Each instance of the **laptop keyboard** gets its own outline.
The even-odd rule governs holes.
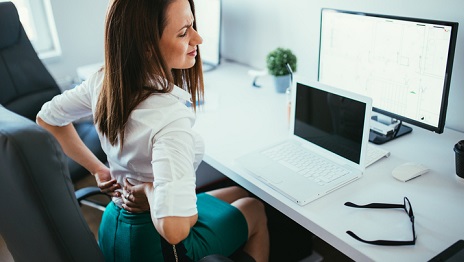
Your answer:
[[[298,173],[308,179],[313,181],[322,186],[343,176],[349,173],[349,171],[323,158],[304,149],[293,143],[290,142],[284,143],[263,152],[266,156]]]

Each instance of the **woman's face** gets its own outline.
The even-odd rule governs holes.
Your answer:
[[[186,69],[192,67],[195,63],[195,58],[197,54],[197,45],[201,44],[203,40],[198,33],[194,30],[193,25],[194,18],[188,0],[176,0],[167,7],[166,14],[167,23],[160,40],[160,46],[161,52],[167,64],[170,69]]]

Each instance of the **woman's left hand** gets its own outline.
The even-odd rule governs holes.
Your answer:
[[[123,203],[123,208],[129,212],[138,213],[148,211],[150,210],[150,208],[147,197],[145,193],[145,188],[153,185],[149,182],[136,185],[132,185],[125,177],[122,197]]]
[[[116,179],[112,178],[110,174],[110,170],[106,167],[104,167],[93,174],[96,180],[98,188],[99,187],[101,191],[101,192],[106,194],[112,197],[120,197],[121,195],[120,188],[121,190],[121,184],[117,183]]]

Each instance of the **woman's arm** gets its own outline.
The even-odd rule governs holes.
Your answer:
[[[101,162],[87,147],[83,142],[77,133],[73,125],[69,124],[64,126],[54,126],[47,123],[37,116],[36,122],[45,129],[47,130],[57,139],[66,155],[88,170],[91,174],[95,176],[98,186],[102,192],[114,197],[120,197],[120,192],[114,190],[121,188],[121,186],[115,181],[117,180],[111,178],[108,167]]]
[[[155,210],[154,205],[155,205],[154,196],[155,189],[152,183],[145,183],[145,187],[144,190],[148,200],[150,207],[150,211],[153,223],[155,227],[160,234],[168,243],[173,244],[177,244],[186,238],[194,224],[197,222],[198,216],[197,214],[191,216],[183,217],[175,216],[171,216],[160,218],[156,218]]]

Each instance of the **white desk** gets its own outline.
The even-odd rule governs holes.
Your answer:
[[[76,71],[77,71],[78,78],[83,81],[84,80],[88,79],[91,75],[100,69],[104,64],[103,62],[100,62],[96,63],[83,66],[78,67]]]
[[[270,77],[263,77],[258,82],[262,84],[261,88],[251,87],[252,79],[247,73],[249,68],[237,64],[225,62],[216,69],[205,74],[205,107],[197,113],[195,129],[201,133],[206,142],[206,162],[291,218],[316,235],[356,261],[424,261],[428,260],[458,240],[464,238],[464,183],[456,179],[453,147],[456,142],[464,138],[464,134],[447,129],[443,134],[435,134],[415,126],[412,133],[384,145],[391,153],[391,157],[379,161],[368,168],[362,178],[322,198],[301,207],[277,193],[236,166],[233,160],[240,155],[286,137],[288,125],[287,120],[286,95],[275,93]],[[395,247],[369,245],[355,240],[344,232],[351,230],[366,239],[410,240],[412,236],[411,223],[406,213],[400,209],[383,210],[371,209],[357,209],[344,206],[344,202],[349,201],[360,204],[375,202],[397,203],[402,204],[404,195],[409,198],[414,209],[417,240],[416,245]],[[407,160],[421,162],[432,169],[429,173],[405,183],[395,180],[390,174],[392,169]]]

